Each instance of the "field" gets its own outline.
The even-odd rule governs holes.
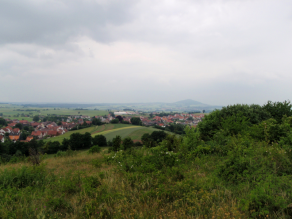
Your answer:
[[[30,115],[42,115],[46,116],[47,114],[68,115],[85,115],[93,117],[94,116],[100,116],[107,115],[109,111],[103,110],[77,110],[65,108],[35,108],[27,107],[23,108],[22,106],[7,104],[0,104],[0,113],[4,113],[4,116],[8,116],[12,117],[9,119],[22,119],[22,117],[16,117],[17,114],[22,114],[22,113],[26,114],[33,113]],[[16,111],[18,110],[40,110],[40,113],[39,113],[35,111]],[[28,118],[24,116],[24,119],[28,120]]]
[[[107,141],[112,139],[118,135],[119,135],[123,138],[127,137],[131,137],[134,142],[139,141],[140,141],[143,134],[147,133],[151,133],[154,131],[158,131],[157,129],[149,127],[136,126],[124,124],[104,124],[106,125],[99,126],[95,126],[79,130],[70,131],[62,135],[55,137],[49,138],[44,140],[45,142],[50,141],[59,141],[61,144],[64,138],[69,138],[71,134],[75,133],[79,133],[83,134],[87,132],[89,132],[92,136],[93,137],[96,135],[104,135],[107,139]]]
[[[143,134],[147,133],[151,134],[154,131],[159,131],[158,129],[147,127],[135,126],[131,126],[133,127],[127,127],[123,128],[115,129],[109,131],[105,131],[97,134],[101,134],[103,135],[108,139],[106,140],[111,140],[118,135],[119,135],[123,138],[127,137],[131,137],[132,140],[136,141],[140,141]]]

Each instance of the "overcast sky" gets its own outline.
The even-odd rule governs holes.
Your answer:
[[[0,102],[65,102],[94,103],[127,102],[173,102],[185,99],[192,99],[208,104],[225,105],[239,103],[253,103],[264,104],[267,100],[280,101],[291,99],[292,87],[292,0],[286,0],[132,0],[0,0]]]

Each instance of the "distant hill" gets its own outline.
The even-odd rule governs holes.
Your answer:
[[[187,100],[178,101],[173,104],[188,105],[204,106],[208,106],[207,104],[201,103],[201,102],[190,99],[185,99]]]

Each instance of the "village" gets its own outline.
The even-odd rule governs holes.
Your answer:
[[[5,118],[7,125],[6,127],[0,127],[0,140],[3,144],[6,138],[14,142],[19,141],[24,142],[28,142],[35,138],[36,139],[44,139],[62,135],[71,130],[75,130],[80,127],[87,127],[93,125],[92,122],[95,119],[99,119],[102,124],[113,123],[116,118],[121,117],[124,123],[131,124],[131,118],[135,117],[140,119],[141,122],[140,125],[147,126],[153,126],[160,127],[164,128],[171,124],[179,124],[186,125],[194,127],[201,121],[205,114],[192,114],[182,113],[170,114],[166,116],[159,116],[159,113],[155,112],[151,112],[148,116],[137,115],[138,113],[128,112],[112,112],[106,116],[96,116],[92,117],[84,115],[73,115],[69,116],[65,119],[62,117],[60,117],[60,121],[56,122],[50,121],[42,121],[41,123],[42,118],[38,121],[34,121],[30,122],[26,120],[22,120]]]

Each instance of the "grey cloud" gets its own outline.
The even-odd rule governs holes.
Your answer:
[[[106,30],[106,25],[120,25],[130,20],[131,16],[130,10],[133,4],[133,1],[110,1],[106,4],[99,3],[95,1],[82,1],[76,0],[64,1],[41,1],[6,0],[1,1],[0,14],[0,44],[13,43],[29,43],[52,44],[57,44],[64,43],[72,38],[82,35],[91,35],[97,40],[106,42],[111,40],[109,35]]]
[[[291,0],[176,0],[172,1],[142,0],[30,0],[2,0],[0,4],[0,95],[13,85],[22,91],[14,90],[0,97],[0,101],[59,101],[76,102],[80,101],[95,102],[144,102],[163,101],[172,102],[182,99],[190,98],[210,104],[225,104],[241,102],[250,103],[262,103],[268,99],[277,100],[288,99],[292,89],[289,84],[292,67],[290,62],[292,43],[292,22],[291,18],[292,6]]]

